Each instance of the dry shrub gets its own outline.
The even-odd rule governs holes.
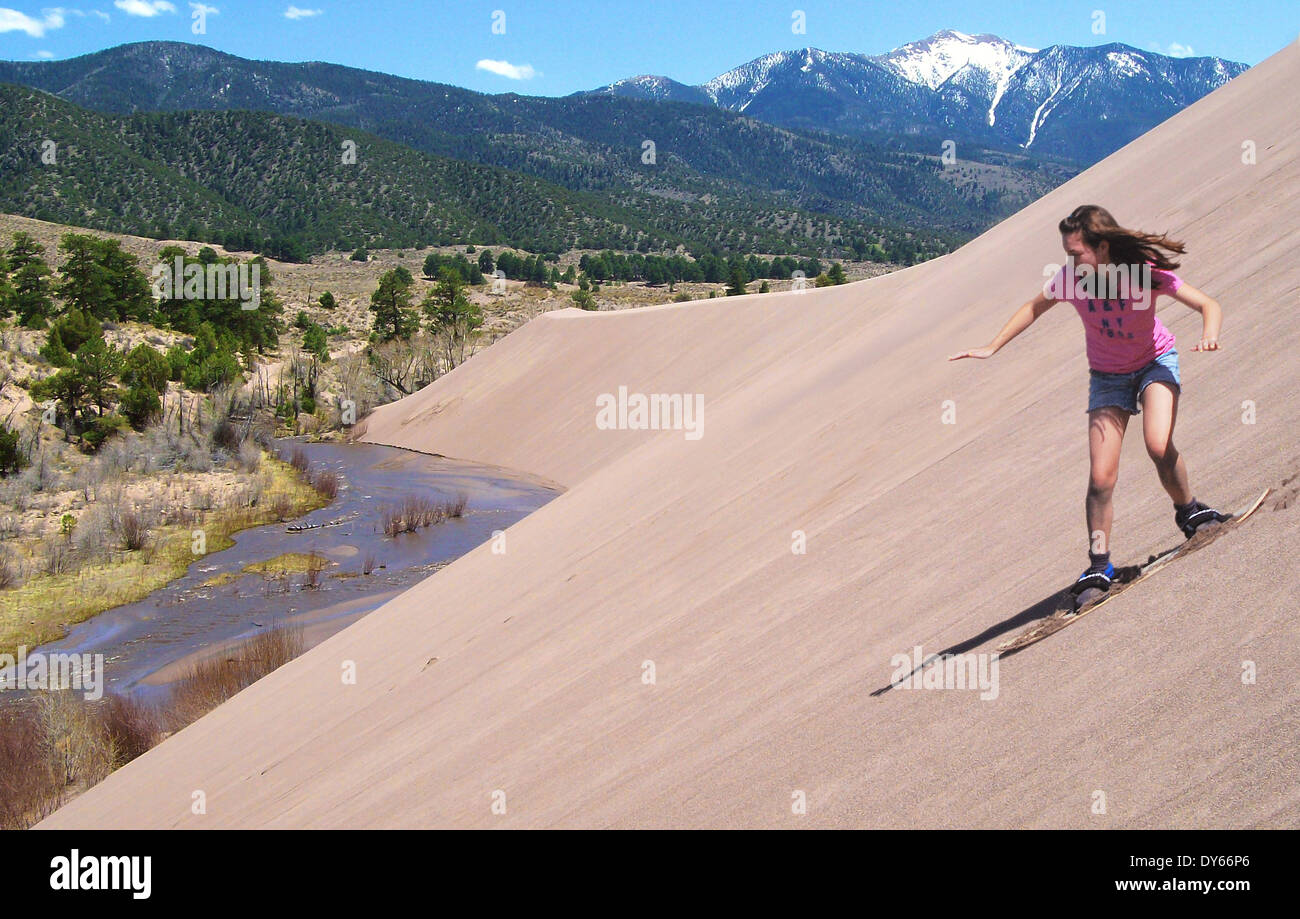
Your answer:
[[[144,437],[132,432],[123,437],[116,437],[106,445],[116,451],[121,456],[117,462],[127,470],[134,469],[143,474],[151,474],[157,470],[160,458],[149,449],[149,445]]]
[[[142,442],[157,468],[171,469],[176,467],[188,446],[193,446],[192,440],[186,437],[182,444],[182,435],[172,430],[169,423],[161,421],[146,428],[142,436]]]
[[[212,440],[213,446],[224,450],[230,454],[237,454],[244,441],[243,436],[238,426],[227,418],[222,418],[214,427],[212,433]]]
[[[123,547],[129,551],[135,551],[144,547],[148,541],[149,529],[144,513],[134,508],[123,506],[115,516],[113,530]]]
[[[48,759],[58,781],[63,785],[81,785],[87,787],[98,782],[112,771],[114,758],[112,740],[106,725],[92,706],[88,705],[70,689],[40,692],[36,697],[36,709],[43,733],[40,749]]]
[[[206,488],[196,488],[192,491],[190,500],[194,508],[201,511],[211,510],[215,505],[215,498],[211,489]]]
[[[298,626],[264,631],[233,649],[216,657],[196,664],[174,685],[166,717],[172,730],[178,730],[212,710],[247,686],[301,654],[304,647],[302,630]]]
[[[402,515],[408,532],[412,532],[419,527],[427,527],[441,520],[441,507],[430,498],[426,496],[407,496],[402,503]]]
[[[46,539],[42,567],[45,574],[52,576],[67,574],[75,569],[75,555],[73,549],[61,539],[57,538]]]
[[[20,578],[18,567],[7,553],[0,553],[0,590],[19,585]]]
[[[180,505],[176,505],[161,512],[163,523],[188,526],[201,522],[203,516],[201,510]]]
[[[458,492],[455,497],[443,505],[445,515],[450,518],[459,518],[463,516],[468,504],[468,495],[463,492]]]
[[[334,470],[320,470],[311,476],[310,483],[313,488],[323,496],[332,500],[337,497],[339,489],[339,476]]]
[[[54,811],[62,802],[66,788],[85,789],[149,749],[161,738],[161,715],[149,705],[112,694],[98,701],[86,701],[78,692],[63,690],[36,693],[33,697],[0,706],[0,829],[26,828]]]
[[[240,502],[246,507],[254,507],[259,503],[265,486],[261,478],[254,478],[244,485]]]
[[[20,494],[14,496],[14,503],[18,504],[20,499],[27,498],[36,493],[48,491],[54,488],[58,480],[58,473],[54,466],[51,462],[47,450],[43,449],[32,459],[29,465],[13,479],[18,483]]]
[[[161,714],[153,707],[129,698],[113,694],[106,697],[100,705],[100,714],[112,743],[114,768],[118,768],[144,753],[159,741],[162,731]]]
[[[81,491],[84,501],[88,505],[94,501],[96,496],[96,488],[103,479],[104,470],[100,461],[96,460],[84,465],[77,475],[75,480],[77,488]]]
[[[249,438],[265,450],[271,451],[274,447],[274,440],[275,426],[273,421],[269,418],[260,415],[255,417],[250,427]]]
[[[296,446],[291,455],[289,463],[292,467],[300,473],[305,473],[309,465],[309,461],[305,452],[302,447]]]
[[[310,589],[318,589],[320,582],[321,576],[330,563],[326,558],[312,553],[307,561],[304,573],[305,577],[304,586]]]
[[[236,459],[238,466],[243,470],[250,473],[257,471],[261,464],[262,452],[259,446],[251,440],[245,440],[239,447]]]
[[[43,754],[45,746],[42,724],[34,702],[26,701],[19,703],[7,703],[0,707],[0,829],[24,829],[52,811],[57,805],[61,785],[48,757]]]
[[[110,514],[101,505],[93,505],[79,518],[72,535],[72,542],[82,557],[88,560],[106,557],[110,540]]]
[[[271,572],[267,571],[262,573],[262,593],[264,597],[269,598],[279,594],[288,593],[290,588],[289,577],[287,570],[282,569],[277,572]]]
[[[34,502],[34,497],[37,490],[35,481],[29,474],[30,466],[19,474],[10,476],[0,481],[0,501],[10,506],[20,514],[25,513]]]
[[[114,437],[102,446],[96,457],[96,462],[102,474],[114,478],[119,478],[130,471],[132,459],[132,455],[122,437]]]
[[[190,438],[186,437],[179,441],[180,458],[180,465],[184,470],[203,473],[212,471],[214,465],[210,450],[202,445],[195,442]]]
[[[293,514],[293,504],[289,494],[282,492],[278,492],[271,500],[270,508],[272,513],[278,520],[283,521],[290,518]]]
[[[392,505],[384,505],[379,512],[381,528],[386,536],[393,537],[404,531],[400,509]]]
[[[428,496],[418,495],[407,495],[398,504],[383,506],[380,511],[380,521],[383,532],[390,537],[443,522],[448,519],[462,517],[468,504],[468,496],[462,492],[448,501],[438,502]]]

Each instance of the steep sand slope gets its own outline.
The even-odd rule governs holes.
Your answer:
[[[1198,496],[1228,508],[1300,469],[1296,367],[1300,168],[1292,92],[1300,79],[1300,50],[1295,43],[952,255],[884,278],[808,293],[770,294],[612,314],[548,313],[423,391],[370,418],[367,439],[524,469],[571,486],[568,492],[509,530],[504,555],[483,546],[272,675],[55,813],[43,826],[1279,826],[1300,823],[1297,606],[1300,508],[1271,500],[1247,527],[1145,582],[1069,630],[1001,663],[999,697],[985,702],[973,691],[869,693],[890,681],[892,655],[954,646],[988,652],[1085,564],[1086,370],[1079,319],[1060,305],[991,361],[946,362],[946,354],[985,343],[1041,282],[1043,265],[1063,259],[1055,222],[1080,203],[1103,203],[1123,222],[1173,233],[1191,246],[1180,274],[1224,305],[1223,351],[1192,354],[1201,317],[1166,298],[1159,314],[1179,337],[1185,386],[1177,433]],[[1137,419],[1125,444],[1112,545],[1124,563],[1178,542],[1170,505],[1146,456]],[[622,385],[634,392],[703,393],[705,434],[597,430],[595,398]],[[792,531],[807,533],[807,554],[791,553]],[[806,793],[807,815],[791,815],[792,794]],[[194,791],[206,793],[206,815],[190,813]],[[1256,663],[1258,682],[1242,684],[1243,660]],[[1240,162],[1245,140],[1257,145],[1257,164]],[[942,424],[944,400],[954,400],[957,424]],[[347,661],[356,662],[357,685],[340,681]],[[1244,401],[1256,405],[1257,423],[1242,424]],[[499,789],[508,812],[491,811]]]

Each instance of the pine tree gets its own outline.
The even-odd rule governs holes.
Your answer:
[[[145,383],[136,383],[128,388],[122,397],[119,408],[135,430],[141,431],[154,419],[161,415],[162,407],[158,392]]]
[[[101,336],[89,340],[77,350],[72,369],[81,376],[85,384],[86,397],[95,404],[98,413],[102,418],[109,403],[116,401],[118,394],[114,380],[122,372],[123,358],[117,349],[106,343]]]
[[[18,432],[11,430],[6,424],[0,424],[0,476],[19,471],[26,463],[26,459],[20,447],[20,437]]]
[[[30,264],[44,264],[44,249],[28,233],[20,231],[15,233],[7,257],[10,271],[15,272]]]
[[[462,279],[454,268],[447,267],[442,269],[439,282],[428,294],[422,304],[422,308],[429,321],[429,331],[441,338],[449,370],[465,360],[465,351],[483,321],[481,309],[471,302],[465,294]]]
[[[137,257],[124,249],[116,239],[100,240],[100,260],[106,271],[112,304],[117,319],[126,320],[153,321],[155,308],[148,279],[138,265]]]
[[[31,385],[30,392],[33,401],[38,403],[53,399],[63,408],[65,437],[76,428],[78,416],[82,409],[86,393],[86,384],[84,379],[75,367],[68,367]]]
[[[84,344],[94,338],[102,338],[102,328],[100,323],[87,313],[74,307],[68,310],[66,314],[51,325],[51,339],[57,334],[63,348],[74,354]]]
[[[101,262],[101,248],[96,237],[81,234],[69,233],[62,237],[59,248],[66,255],[66,259],[59,269],[60,279],[56,286],[57,292],[69,309],[79,309],[99,319],[116,318],[108,272]]]
[[[132,387],[145,386],[157,392],[165,391],[171,372],[167,359],[159,352],[146,343],[139,343],[125,358],[122,373],[122,381]]]
[[[319,360],[324,362],[329,360],[327,331],[318,324],[311,323],[305,333],[303,339],[303,349],[311,354]]]
[[[53,302],[51,296],[50,268],[42,261],[38,260],[25,264],[16,270],[12,277],[13,290],[12,299],[13,307],[22,325],[28,328],[44,328],[53,310]]]
[[[396,339],[409,339],[418,327],[418,319],[411,303],[411,291],[414,281],[407,269],[400,266],[382,274],[378,287],[371,297],[370,310],[375,314],[372,336],[376,341],[384,342]]]
[[[51,328],[45,345],[39,349],[39,354],[53,365],[60,368],[72,366],[72,355],[62,343],[58,328],[56,326]]]
[[[731,267],[730,278],[726,292],[727,296],[740,295],[747,293],[746,287],[748,280],[744,269],[741,264],[737,263]]]

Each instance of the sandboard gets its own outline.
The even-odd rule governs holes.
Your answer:
[[[1225,532],[1242,524],[1257,511],[1272,489],[1267,487],[1260,495],[1223,521],[1202,525],[1191,538],[1179,545],[1158,555],[1150,556],[1145,564],[1117,569],[1116,583],[1107,591],[1086,590],[1076,597],[1069,589],[1063,591],[1056,611],[998,646],[997,651],[1002,654],[1018,651],[1059,631],[1101,606],[1110,599],[1169,564],[1174,560],[1209,544]]]

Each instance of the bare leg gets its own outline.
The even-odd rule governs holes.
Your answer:
[[[1086,510],[1090,551],[1096,553],[1108,552],[1113,513],[1112,498],[1118,475],[1118,468],[1123,438],[1130,415],[1118,406],[1107,406],[1089,412],[1089,433],[1090,473],[1086,501]]]
[[[1143,425],[1144,437],[1148,453],[1156,467],[1161,483],[1176,505],[1184,505],[1193,498],[1184,461],[1175,446],[1172,439],[1177,410],[1178,394],[1172,386],[1164,383],[1152,383],[1142,392]]]

